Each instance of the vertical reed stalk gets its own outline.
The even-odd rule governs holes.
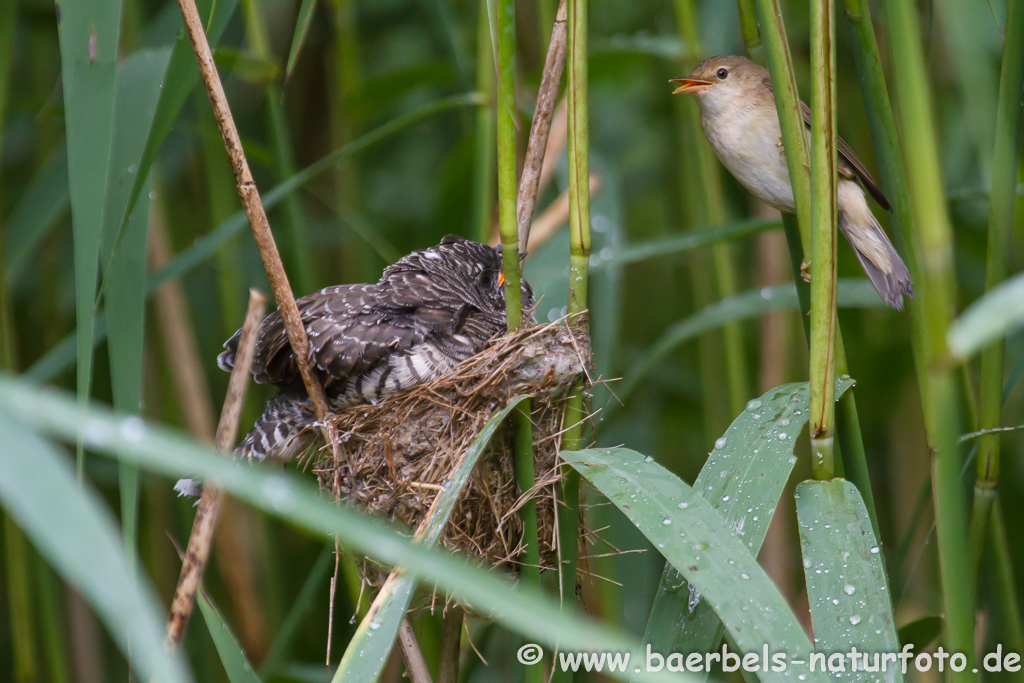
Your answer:
[[[490,13],[488,9],[488,0],[479,0],[477,35],[476,74],[476,89],[485,99],[488,104],[478,108],[476,114],[474,172],[473,179],[473,217],[472,234],[475,240],[484,243],[490,239],[492,226],[495,141],[495,107],[494,102],[495,66],[490,27]]]
[[[960,475],[961,463],[958,441],[960,419],[957,400],[957,384],[953,366],[947,356],[946,333],[955,301],[956,288],[951,227],[946,209],[927,80],[915,3],[905,0],[886,0],[889,40],[901,121],[912,212],[921,250],[919,288],[924,297],[922,309],[923,356],[927,379],[922,389],[928,445],[933,454],[933,481],[941,576],[945,608],[947,645],[949,650],[964,653],[969,661],[964,672],[951,674],[953,681],[970,681],[978,679],[972,672],[974,657],[974,601],[968,552],[966,512]]]
[[[993,594],[999,596],[1000,600],[998,611],[1002,618],[999,627],[1000,636],[1004,649],[1018,653],[1024,652],[1024,625],[1019,607],[1020,603],[1016,587],[1011,559],[1009,554],[1005,526],[1000,503],[998,499],[993,504],[989,528],[992,556],[991,560],[995,582]],[[1015,681],[1024,680],[1024,674],[1017,672]]]
[[[771,76],[790,176],[794,189],[797,211],[795,218],[784,222],[795,268],[794,277],[804,313],[803,292],[807,291],[801,282],[798,266],[805,255],[811,254],[809,162],[798,94],[792,72],[791,61],[779,0],[755,0],[766,51],[766,60]],[[874,529],[878,530],[877,519],[854,391],[847,391],[839,401],[836,410],[836,431],[844,463],[848,463],[849,477],[861,493]],[[835,374],[842,376],[849,372],[840,328],[837,323],[835,338]],[[800,254],[795,253],[799,233]],[[798,230],[793,229],[793,223],[797,224]]]
[[[570,267],[568,308],[569,314],[583,314],[587,309],[588,266],[591,248],[590,227],[588,85],[587,56],[587,0],[569,0],[568,6],[568,140],[567,145],[569,177],[570,239]],[[566,468],[562,486],[562,505],[558,514],[559,531],[560,589],[563,609],[569,609],[575,603],[579,529],[579,476],[574,469]],[[561,447],[565,450],[576,450],[582,447],[584,411],[582,386],[576,386],[568,399]]]
[[[810,430],[813,472],[816,479],[831,479],[834,474],[833,448],[835,425],[835,338],[837,325],[836,310],[836,159],[834,64],[835,62],[833,0],[813,0],[811,7],[812,126],[811,159],[811,239],[814,274],[811,284],[810,333]]]
[[[1006,278],[1014,217],[1017,170],[1017,157],[1022,103],[1021,91],[1024,86],[1024,2],[1012,1],[1008,3],[1000,85],[996,115],[985,286],[987,292],[1002,282]],[[989,433],[978,438],[977,469],[971,518],[971,555],[973,577],[977,577],[987,534],[987,527],[999,479],[1000,433]],[[1001,426],[1003,374],[1003,360],[1005,341],[1000,339],[982,351],[980,363],[979,414],[978,429],[985,430]]]
[[[682,169],[685,185],[683,194],[688,204],[698,207],[696,223],[711,228],[725,223],[725,202],[718,162],[701,131],[697,107],[692,98],[686,98],[681,102],[683,123],[697,159],[688,159],[687,167]],[[725,359],[730,416],[735,416],[742,412],[750,394],[748,383],[749,377],[743,343],[742,325],[733,320],[725,324],[723,331]],[[687,51],[684,67],[688,70],[704,58],[698,27],[695,0],[676,0],[676,14],[680,36]],[[712,258],[719,300],[731,297],[737,293],[737,278],[730,245],[719,243],[712,246]]]
[[[760,34],[754,0],[738,0],[737,3],[743,40],[750,59],[762,64],[765,60],[765,55]]]
[[[507,325],[509,331],[514,331],[522,327],[521,271],[517,214],[515,65],[516,49],[515,0],[497,0],[496,20],[498,51],[497,86],[497,155],[498,177],[499,229],[501,240]],[[534,466],[529,401],[515,408],[515,458],[516,476],[521,496],[533,488],[534,481]],[[520,511],[523,533],[524,554],[521,575],[524,583],[535,586],[539,584],[539,554],[536,518],[536,501],[530,500]],[[543,681],[543,673],[540,667],[527,667],[526,672],[527,680],[536,683]]]

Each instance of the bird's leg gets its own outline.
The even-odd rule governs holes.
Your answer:
[[[810,273],[811,261],[802,261],[800,271],[802,279],[809,284],[811,281],[811,271]]]

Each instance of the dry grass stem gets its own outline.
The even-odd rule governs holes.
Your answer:
[[[179,647],[193,607],[195,598],[209,554],[213,534],[220,505],[221,493],[215,486],[207,485],[204,489],[199,503],[187,547],[181,572],[172,602],[166,630],[166,646],[169,651],[174,651]],[[255,347],[256,333],[264,312],[266,297],[254,288],[250,293],[249,303],[235,360],[216,436],[216,445],[220,451],[229,452],[233,446],[237,436],[240,415]]]
[[[547,156],[548,140],[559,89],[564,69],[567,49],[566,0],[560,0],[557,10],[538,92],[531,130],[518,190],[517,213],[517,224],[520,252],[526,252],[543,167]]]
[[[196,56],[199,68],[236,178],[237,188],[284,324],[303,382],[320,423],[324,425],[324,438],[330,443],[334,443],[329,425],[325,418],[329,411],[323,390],[317,378],[311,373],[308,360],[308,339],[263,206],[244,153],[242,145],[194,0],[177,0]]]

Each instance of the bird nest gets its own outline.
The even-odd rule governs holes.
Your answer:
[[[506,420],[493,435],[454,508],[440,540],[448,548],[466,553],[488,564],[517,568],[522,547],[522,526],[518,511],[528,500],[536,500],[541,568],[549,568],[557,565],[556,486],[561,477],[557,459],[566,400],[572,386],[587,375],[591,352],[586,335],[565,319],[504,336],[439,379],[385,399],[374,405],[359,405],[338,412],[330,418],[338,436],[337,452],[321,449],[313,468],[325,490],[374,514],[394,520],[412,529],[419,525],[457,463],[477,437],[488,418],[516,396],[531,395],[535,483],[528,492],[519,491],[515,476],[513,420]],[[379,571],[364,571],[365,581],[378,584]]]

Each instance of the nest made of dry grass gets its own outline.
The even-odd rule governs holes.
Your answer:
[[[488,564],[516,566],[521,547],[522,530],[518,510],[528,499],[536,499],[542,568],[555,566],[558,558],[554,487],[561,477],[557,459],[566,399],[576,381],[587,376],[591,352],[586,334],[565,319],[534,327],[500,338],[442,378],[370,405],[353,406],[331,416],[339,441],[337,460],[328,448],[321,450],[313,467],[324,489],[371,512],[416,528],[457,462],[466,452],[489,417],[516,396],[531,395],[535,476],[535,486],[523,496],[516,485],[512,425],[509,420],[496,431],[463,491],[440,540],[446,547],[470,554]],[[374,584],[374,572],[366,572],[366,579]]]

